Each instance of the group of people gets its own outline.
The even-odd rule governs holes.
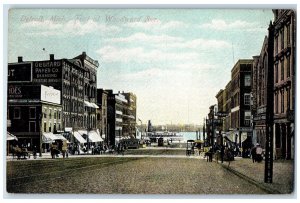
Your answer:
[[[205,153],[205,157],[206,157],[208,162],[212,162],[213,155],[214,156],[215,156],[217,160],[233,161],[235,156],[242,156],[238,147],[218,146],[217,145],[214,149],[211,147],[208,152]],[[263,150],[261,146],[257,143],[252,149],[243,149],[243,158],[249,158],[251,157],[253,161],[253,163],[257,162],[261,162],[263,159]],[[247,156],[245,155],[244,154],[247,154]],[[249,157],[248,155],[249,152]]]

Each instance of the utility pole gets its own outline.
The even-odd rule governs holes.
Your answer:
[[[268,56],[267,87],[267,96],[266,117],[266,148],[265,161],[265,165],[264,182],[267,183],[272,183],[273,175],[273,135],[274,103],[274,94],[273,90],[274,84],[274,73],[273,60],[274,28],[272,24],[272,22],[271,21],[268,29],[269,33],[268,44]]]
[[[203,140],[205,143],[205,131],[206,131],[205,127],[206,123],[206,119],[204,118],[203,131]]]

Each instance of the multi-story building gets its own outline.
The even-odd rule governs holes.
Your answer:
[[[125,138],[136,138],[136,96],[132,93],[123,93],[125,92],[114,94],[112,90],[106,90],[108,94],[107,99],[108,103],[107,108],[107,116],[108,126],[107,124],[108,132],[108,144],[113,146],[116,144],[116,140],[118,141]]]
[[[108,136],[107,119],[107,102],[108,92],[102,89],[97,89],[97,103],[99,107],[97,114],[97,125],[101,135],[104,140],[105,143],[108,144]]]
[[[70,142],[79,142],[83,143],[82,135],[84,135],[89,142],[97,142],[101,140],[100,136],[96,129],[96,109],[99,107],[95,104],[96,100],[97,69],[99,65],[98,62],[87,56],[85,52],[73,59],[54,59],[54,55],[50,53],[50,60],[40,61],[28,61],[24,62],[22,57],[19,57],[17,63],[10,63],[8,66],[8,84],[33,85],[42,85],[51,86],[61,92],[62,118],[61,129],[65,132],[64,135]]]
[[[56,139],[66,139],[59,133],[62,129],[62,115],[61,96],[60,91],[53,88],[41,85],[21,85],[17,83],[12,83],[8,85],[8,119],[11,124],[8,130],[10,132],[18,138],[19,145],[25,146],[32,150],[33,145],[38,149],[46,149],[50,146],[46,145]],[[42,147],[41,143],[45,143]]]
[[[251,123],[250,95],[251,91],[251,72],[253,63],[253,59],[240,59],[234,66],[231,71],[231,133],[234,137],[234,141],[241,147],[244,140],[249,136],[251,137],[252,132]]]
[[[224,127],[224,132],[229,132],[229,131],[231,127],[231,81],[229,81],[226,86],[224,92],[223,96],[226,98],[223,98],[224,103],[224,107],[223,108],[227,114],[226,118],[225,116]]]
[[[125,113],[126,106],[128,105],[128,102],[124,95],[120,92],[116,94],[113,93],[113,90],[105,90],[108,92],[107,103],[107,115],[108,127],[107,125],[108,131],[108,145],[111,146],[115,146],[116,142],[116,140],[120,140],[124,137],[123,132],[124,123],[123,120],[123,116]]]
[[[253,116],[253,143],[259,143],[265,149],[266,137],[266,122],[267,88],[267,84],[268,62],[268,37],[266,36],[264,40],[260,55],[253,57],[252,80],[252,103],[251,107]]]
[[[127,108],[123,109],[125,110],[123,117],[124,121],[124,135],[132,138],[136,138],[136,108],[137,110],[136,103],[136,99],[137,101],[136,95],[130,92],[131,93],[123,93],[123,94],[128,102]]]
[[[224,98],[225,90],[221,89],[221,91],[220,89],[216,96],[217,100],[218,112],[220,113],[224,113],[224,114],[226,113],[224,107]],[[224,132],[225,119],[224,116],[219,116],[219,118],[222,122],[222,125],[218,126],[217,125],[217,129],[218,131],[222,131]]]
[[[294,122],[295,106],[295,72],[296,64],[295,60],[296,56],[296,21],[295,12],[292,10],[273,10],[274,16],[274,20],[273,24],[274,30],[274,52],[273,50],[274,58],[274,144],[274,151],[277,158],[282,158],[289,159],[293,158],[294,148],[294,130],[295,126]]]

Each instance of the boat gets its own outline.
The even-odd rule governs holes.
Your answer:
[[[147,137],[152,141],[156,142],[158,139],[159,138],[163,138],[164,141],[169,141],[174,142],[172,141],[179,142],[184,140],[183,134],[177,132],[163,131],[155,131],[153,132],[147,132]]]

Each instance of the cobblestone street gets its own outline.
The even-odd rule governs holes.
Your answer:
[[[219,164],[207,162],[203,159],[185,158],[181,158],[149,157],[145,158],[127,157],[86,157],[66,159],[25,161],[7,161],[7,191],[13,193],[61,193],[68,194],[72,193],[107,194],[206,194],[267,194],[265,191],[231,173]]]

